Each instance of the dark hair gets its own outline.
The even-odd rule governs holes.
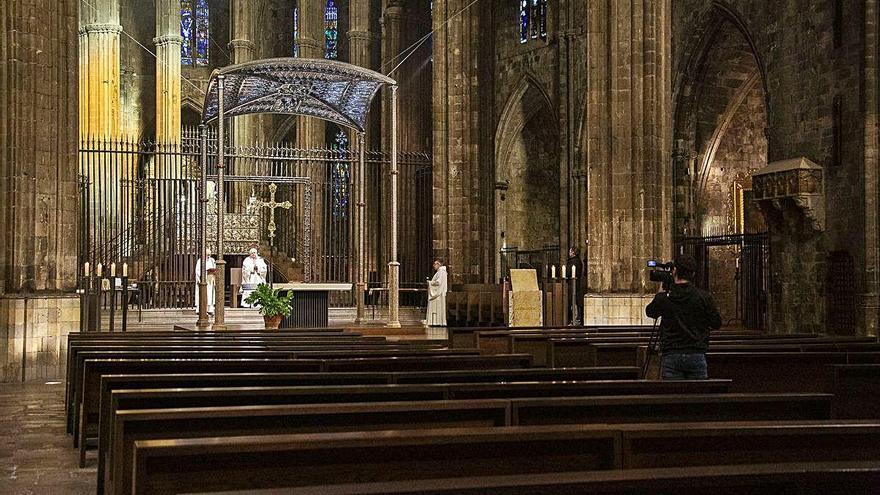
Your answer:
[[[696,273],[697,265],[695,258],[690,255],[684,254],[676,257],[674,261],[674,265],[676,269],[676,274],[679,279],[691,281]]]
[[[438,262],[442,265],[444,265],[444,263],[443,259],[438,257],[439,258],[434,258],[435,263],[436,262]]]

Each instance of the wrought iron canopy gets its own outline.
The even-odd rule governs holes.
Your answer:
[[[204,106],[203,124],[217,119],[219,111],[219,93],[218,76],[224,76],[224,116],[235,116],[260,113],[302,115],[314,117],[329,121],[364,132],[367,113],[371,102],[381,85],[396,85],[396,81],[375,71],[341,62],[323,59],[275,58],[252,61],[215,70],[210,79]]]

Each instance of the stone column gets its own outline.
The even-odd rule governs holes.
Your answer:
[[[494,55],[483,50],[483,44],[493,31],[482,24],[488,22],[479,3],[465,9],[470,2],[465,0],[436,0],[433,5],[433,175],[433,203],[434,255],[448,259],[451,267],[451,283],[478,283],[494,279],[494,267],[483,255],[494,243],[494,230],[488,227],[491,212],[486,208],[487,202],[494,198],[492,174],[482,167],[492,163],[484,158],[492,152],[491,145],[481,138],[480,127],[491,126],[491,97],[487,98],[485,93],[491,90],[491,74],[484,70]]]
[[[299,7],[300,35],[300,58],[324,59],[324,10],[325,0],[301,0]],[[319,262],[324,251],[323,225],[319,223],[324,213],[323,205],[325,200],[324,189],[320,187],[326,179],[326,167],[324,162],[307,162],[302,170],[304,174],[311,176],[316,183],[312,198],[312,218],[305,220],[313,222],[312,263]],[[327,147],[325,136],[325,122],[315,118],[299,116],[297,122],[297,147],[304,149],[322,149]]]
[[[170,144],[181,142],[181,52],[182,38],[180,34],[180,3],[176,0],[156,0],[156,36],[153,40],[156,48],[156,137],[158,142]]]
[[[79,49],[79,125],[81,136],[116,136],[119,129],[119,119],[120,57],[119,48],[121,28],[119,17],[119,7],[118,0],[92,0],[88,2],[83,1],[80,7]]]
[[[261,0],[230,0],[230,16],[231,16],[229,49],[232,63],[239,64],[254,60],[256,55],[255,32],[255,23]],[[229,142],[237,147],[255,146],[259,115],[249,115],[230,118],[230,137]],[[232,192],[232,198],[231,202],[235,211],[244,211],[247,207],[252,190],[252,185],[247,183],[235,183],[230,185]],[[228,173],[236,175],[249,175],[254,173],[253,162],[249,160],[242,160],[236,163],[231,161]]]
[[[0,235],[4,242],[0,243],[0,382],[63,379],[67,333],[77,331],[79,324],[79,301],[73,292],[77,283],[77,245],[80,211],[77,179],[78,7],[76,0],[3,0],[0,4],[0,65]],[[119,28],[98,29],[95,20],[82,34],[88,48],[97,48],[97,40],[110,38]],[[95,131],[102,130],[98,124],[110,124],[116,114],[94,112]],[[113,98],[100,88],[99,79],[90,80],[98,96],[108,95],[101,110],[111,110]],[[118,88],[118,78],[106,84]]]
[[[583,139],[589,188],[587,213],[589,252],[588,289],[597,292],[620,292],[638,295],[655,291],[653,284],[648,287],[645,260],[658,257],[669,258],[672,254],[670,219],[673,199],[671,195],[670,104],[670,49],[669,26],[670,10],[668,0],[613,0],[588,4],[588,50],[587,123]]]
[[[370,4],[369,0],[351,0],[350,7],[349,30],[347,34],[349,42],[349,63],[370,69],[370,42],[371,38],[370,25]]]
[[[300,4],[299,18],[300,22],[300,58],[312,58],[319,59],[324,58],[324,0],[303,0]],[[298,145],[303,148],[325,148],[324,122],[313,118],[300,118],[297,128],[297,135]]]
[[[233,65],[255,60],[256,46],[253,40],[255,30],[254,21],[258,2],[253,0],[230,0],[231,26],[231,40],[228,44]],[[232,118],[232,142],[238,146],[248,146],[253,144],[256,124],[254,115]]]

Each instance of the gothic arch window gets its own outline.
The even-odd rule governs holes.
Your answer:
[[[192,66],[208,66],[210,33],[209,7],[207,0],[181,0],[181,35],[182,39],[181,56],[181,65]]]
[[[520,43],[526,43],[531,39],[536,39],[547,40],[547,0],[520,0],[519,21],[519,37]]]
[[[334,60],[338,58],[338,10],[333,0],[327,0],[324,16],[325,22],[325,58]]]

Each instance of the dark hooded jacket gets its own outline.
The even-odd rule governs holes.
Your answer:
[[[709,330],[720,328],[722,323],[718,310],[710,294],[690,283],[673,284],[668,294],[660,292],[646,308],[646,315],[651,318],[663,317],[660,324],[660,347],[662,353],[704,353],[708,350]]]

